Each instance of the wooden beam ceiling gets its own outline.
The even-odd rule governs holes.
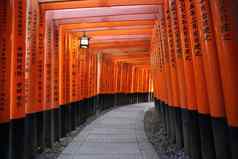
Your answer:
[[[158,19],[161,8],[162,0],[96,0],[89,0],[59,1],[41,0],[41,9],[50,15],[59,29],[61,33],[65,32],[79,38],[83,35],[83,32],[87,32],[87,36],[91,37],[90,46],[95,53],[101,53],[108,56],[113,61],[114,61],[132,64],[140,67],[149,65],[150,58],[149,53],[150,45],[150,41],[155,20]],[[131,48],[140,50],[135,52],[130,51]]]
[[[108,7],[88,8],[67,9],[59,10],[52,10],[45,12],[49,15],[52,16],[53,19],[59,19],[76,18],[95,17],[113,16],[126,15],[131,15],[150,14],[159,14],[159,12],[161,9],[162,8],[158,5],[139,5],[137,6],[122,6]]]

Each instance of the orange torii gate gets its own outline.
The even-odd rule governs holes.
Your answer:
[[[234,137],[234,132],[237,132],[236,120],[237,110],[233,104],[237,101],[235,95],[237,74],[234,73],[236,66],[234,62],[238,58],[234,53],[236,49],[235,41],[237,41],[237,19],[235,18],[237,3],[230,0],[226,1],[221,1],[217,0],[213,1],[206,0],[202,1],[196,0],[164,0],[163,9],[163,13],[160,19],[156,22],[152,37],[151,48],[151,60],[154,83],[155,96],[158,101],[157,106],[160,110],[165,122],[166,128],[171,140],[176,142],[179,147],[184,144],[185,150],[193,159],[204,158],[236,158],[238,152],[234,150],[237,145],[237,137]],[[183,137],[180,133],[184,133]]]
[[[60,1],[42,0],[1,0],[0,5],[0,129],[2,134],[0,138],[0,153],[2,159],[27,159],[34,155],[37,151],[52,147],[53,143],[66,135],[93,115],[100,111],[116,105],[122,105],[148,101],[153,89],[156,105],[163,119],[170,142],[175,142],[179,148],[184,147],[185,151],[193,159],[209,159],[213,158],[222,159],[226,158],[237,159],[238,106],[237,93],[238,88],[237,61],[237,41],[238,29],[237,10],[238,2],[230,0],[143,0],[83,0]],[[90,39],[90,45],[88,49],[81,49],[79,43],[84,31]]]

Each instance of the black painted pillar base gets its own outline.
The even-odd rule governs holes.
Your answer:
[[[116,104],[116,95],[114,94],[112,94],[112,99],[113,99],[112,104],[113,108]]]
[[[95,114],[101,113],[100,112],[100,106],[99,99],[99,95],[96,95],[95,98]]]
[[[54,122],[53,120],[54,124],[54,130],[53,128],[54,132],[54,141],[59,141],[61,137],[61,116],[60,109],[58,108],[57,108],[53,109]]]
[[[144,101],[144,93],[140,93],[140,103],[143,103]]]
[[[215,149],[216,155],[216,159],[230,159],[231,157],[229,141],[228,142],[227,138],[229,135],[229,130],[227,125],[225,119],[221,118],[212,118],[212,125],[214,140]]]
[[[91,117],[94,113],[94,98],[92,97],[90,97],[90,106],[89,104],[90,110],[90,115]]]
[[[189,134],[190,136],[189,127],[190,117],[189,113],[191,113],[186,109],[182,109],[181,112],[182,110],[181,115],[182,113],[182,118],[183,134],[184,150],[187,155],[191,156],[190,153],[189,148],[190,150],[190,139]]]
[[[84,115],[85,113],[84,117],[85,122],[89,116],[89,111],[88,104],[88,100],[86,99],[82,100],[84,101],[84,106],[83,104],[84,111],[85,112]]]
[[[134,94],[133,92],[133,104],[136,104],[137,102],[137,98],[135,97],[137,97],[135,92]]]
[[[144,93],[142,94],[143,98],[143,102],[146,102],[146,93]]]
[[[190,141],[189,145],[190,149],[189,147],[190,153],[189,152],[191,159],[201,159],[201,145],[200,136],[198,120],[198,116],[196,111],[189,111],[189,123],[188,127],[189,137],[190,138],[189,141]]]
[[[89,104],[90,110],[90,115],[91,117],[94,113],[94,101],[93,97],[90,97],[89,101],[90,99],[90,106]]]
[[[123,105],[126,105],[127,103],[127,97],[125,93],[123,93]]]
[[[215,159],[215,152],[213,136],[212,128],[211,119],[209,115],[202,114],[198,114],[199,120],[200,137],[201,141],[201,150],[202,158],[205,159]]]
[[[121,96],[120,105],[125,105],[125,94],[123,93],[121,93]]]
[[[102,110],[105,110],[106,108],[106,95],[104,94],[102,94],[101,103],[102,101]]]
[[[37,151],[38,153],[42,152],[45,148],[45,139],[44,141],[45,137],[45,131],[42,130],[44,130],[43,127],[44,129],[43,124],[43,117],[44,119],[43,114],[43,112],[40,112],[36,113],[37,131]]]
[[[148,93],[144,93],[144,102],[148,102]]]
[[[229,127],[230,143],[231,153],[232,157],[230,158],[234,159],[237,159],[238,157],[238,127]]]
[[[27,135],[26,137],[27,128],[26,124],[27,124],[26,118],[23,118],[19,119],[15,119],[10,122],[10,141],[10,149],[11,159],[26,159],[27,157],[26,149],[27,147]]]
[[[81,103],[81,107],[80,105],[81,111],[81,124],[85,123],[88,115],[87,114],[88,112],[87,107],[87,103],[86,99],[83,99]]]
[[[96,114],[100,113],[101,111],[100,97],[100,95],[97,95],[96,100]]]
[[[170,135],[169,140],[171,144],[172,142],[172,144],[176,142],[176,117],[175,108],[173,107],[168,107],[169,109],[169,119],[170,125],[169,123],[170,127],[169,130],[170,128]]]
[[[82,102],[81,100],[78,104],[78,123],[79,121],[78,125],[81,125],[82,123]]]
[[[118,106],[122,105],[122,93],[119,93],[118,96],[119,97],[118,100]]]
[[[125,105],[128,105],[129,103],[129,94],[125,94]]]
[[[75,123],[76,127],[80,126],[80,111],[79,106],[80,108],[79,103],[80,102],[76,102],[75,105]]]
[[[67,124],[66,119],[67,117],[66,112],[67,106],[65,105],[61,105],[63,106],[60,106],[61,122],[61,137],[65,137],[67,134],[67,125],[66,127]]]
[[[97,96],[93,96],[92,100],[93,102],[93,114],[95,115],[97,111]],[[116,100],[116,95],[115,98]]]
[[[138,103],[137,98],[137,94],[135,92],[133,95],[133,100],[136,105]]]
[[[99,108],[100,112],[103,110],[103,104],[102,99],[103,101],[103,95],[101,94],[98,95]]]
[[[171,134],[171,128],[170,115],[169,111],[170,107],[171,106],[167,105],[165,107],[165,113],[166,115],[165,116],[166,120],[165,118],[166,122],[166,125],[167,135],[169,139],[172,135],[171,136],[172,132]]]
[[[139,93],[139,102],[142,103],[143,101],[143,94],[141,93]]]
[[[26,147],[27,154],[27,158],[34,158],[37,152],[37,113],[32,113],[34,114],[28,114],[26,118],[27,122],[27,134],[26,132],[27,140],[27,149]]]
[[[128,95],[128,104],[133,104],[132,99],[132,94],[130,92]]]
[[[104,94],[103,97],[103,110],[106,110],[109,106],[107,98],[108,98],[106,94]]]
[[[108,109],[112,107],[111,104],[111,100],[113,100],[109,97],[111,97],[110,94],[106,94],[105,98],[106,102],[106,109]]]
[[[176,144],[179,149],[183,148],[183,135],[182,122],[181,109],[179,108],[175,108],[175,119],[176,135]]]
[[[120,101],[119,105],[124,105],[124,94],[122,92],[120,95]]]
[[[71,111],[72,107],[71,104],[67,104],[66,107],[66,126],[67,130],[66,128],[67,134],[71,132],[72,128],[71,117]]]
[[[115,96],[115,106],[118,106],[118,93],[116,93]]]
[[[76,104],[75,103],[71,103],[70,106],[70,114],[69,114],[71,126],[70,129],[70,131],[72,131],[76,129]]]
[[[143,94],[143,102],[147,102],[147,98],[146,100],[147,96],[147,93],[143,93],[142,96]]]
[[[87,98],[86,100],[87,110],[87,119],[91,114],[92,109],[90,108],[92,108],[91,105],[91,98]]]
[[[131,99],[131,94],[129,92],[127,95],[128,100],[128,104],[132,104]]]
[[[43,112],[43,118],[44,116],[43,122],[44,120],[43,125],[43,131],[45,131],[45,139],[44,137],[45,142],[45,146],[48,148],[52,148],[54,142],[53,137],[53,117],[52,113],[53,114],[52,110],[47,110]]]
[[[156,100],[154,101],[155,109],[157,109],[157,105],[158,101]]]
[[[156,104],[157,106],[156,105],[157,109],[159,109],[160,114],[162,122],[163,122],[165,129],[166,133],[167,131],[167,130],[166,127],[167,129],[166,125],[167,127],[166,123],[167,125],[166,120],[166,112],[165,111],[166,107],[165,109],[166,105],[164,102],[157,100],[155,100],[155,103],[158,103]]]
[[[132,93],[128,94],[130,95],[129,100],[129,104],[134,104],[133,98],[133,94]]]
[[[0,134],[1,132],[0,139],[0,151],[1,159],[10,159],[10,123],[1,123],[0,126]]]
[[[83,108],[82,104],[83,105],[81,100],[78,104],[79,109],[78,107],[79,111],[79,125],[83,124],[84,123],[83,118]]]
[[[139,98],[139,93],[136,93],[136,103],[140,103]]]

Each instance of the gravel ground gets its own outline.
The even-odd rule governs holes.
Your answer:
[[[67,135],[66,137],[62,138],[61,138],[59,142],[54,143],[53,147],[50,149],[45,149],[43,153],[37,154],[35,155],[37,156],[36,159],[57,159],[57,158],[68,144],[71,142],[72,142],[73,138],[82,130],[82,127],[80,127],[78,128],[72,132]]]
[[[183,149],[178,149],[175,144],[173,144],[169,143],[169,140],[165,131],[164,124],[162,123],[158,113],[155,109],[156,108],[151,108],[145,113],[144,122],[145,131],[148,138],[154,147],[160,158],[161,159],[189,159],[189,157],[184,153]]]
[[[67,136],[63,138],[61,138],[59,142],[54,143],[53,147],[51,149],[47,149],[43,151],[45,152],[38,154],[36,154],[36,159],[57,159],[57,158],[68,144],[72,142],[74,138],[75,137],[79,134],[86,125],[91,123],[96,117],[92,117],[83,124],[77,128],[73,131],[67,134]]]

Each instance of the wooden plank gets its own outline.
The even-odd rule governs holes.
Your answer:
[[[42,3],[41,5],[44,10],[55,10],[66,9],[83,8],[87,8],[104,7],[121,6],[125,6],[144,5],[161,5],[163,2],[163,0],[149,0],[151,1],[145,0],[132,0],[134,1],[128,0],[116,0],[118,1],[112,0],[86,0],[82,1],[80,0],[76,0],[78,1],[74,1],[56,2]]]
[[[150,28],[147,28],[143,29],[130,29],[114,30],[105,30],[97,31],[87,32],[87,36],[91,38],[97,37],[100,36],[111,36],[128,35],[151,35],[152,33],[152,29]],[[76,35],[79,37],[83,36],[84,33],[82,32],[76,32]]]
[[[55,22],[57,25],[66,24],[84,23],[88,23],[105,22],[110,22],[127,21],[131,21],[148,20],[154,20],[158,19],[158,15],[156,14],[146,13],[148,14],[135,14],[137,15],[130,14],[120,15],[106,16],[100,17],[102,16],[86,17],[73,18],[61,19],[56,19]]]
[[[107,49],[105,48],[127,48],[127,49],[132,47],[134,48],[135,46],[141,48],[147,48],[145,49],[149,48],[150,44],[149,41],[122,41],[124,42],[120,42],[104,43],[99,43],[90,45],[90,48]]]

